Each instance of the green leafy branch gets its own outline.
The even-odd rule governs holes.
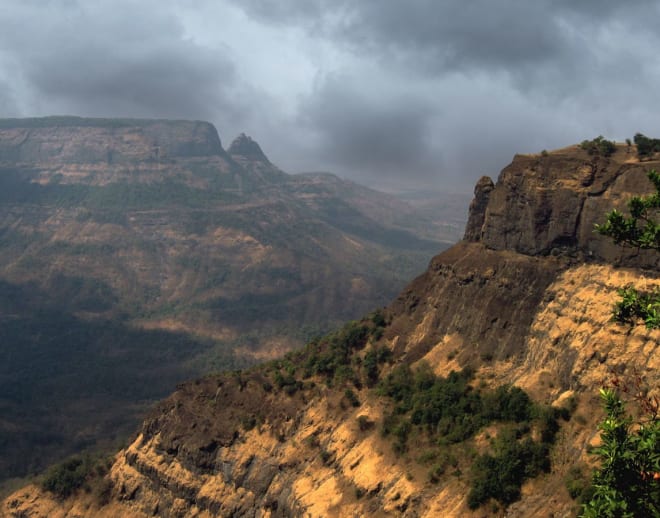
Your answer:
[[[613,320],[619,323],[634,325],[641,317],[648,329],[653,329],[660,328],[660,289],[657,288],[649,293],[640,292],[631,286],[627,286],[616,291],[622,299],[615,304],[613,311]]]
[[[648,196],[643,197],[637,196],[632,198],[627,205],[631,215],[627,217],[616,209],[607,214],[607,222],[602,225],[595,225],[595,229],[599,234],[612,238],[615,243],[640,249],[651,249],[660,251],[660,224],[650,217],[660,208],[660,174],[653,170],[648,171],[648,177],[656,188],[656,192]]]
[[[601,225],[595,225],[595,230],[600,234],[611,238],[617,244],[633,247],[639,249],[660,251],[660,224],[653,218],[660,208],[660,174],[654,170],[649,170],[648,177],[657,191],[649,196],[635,196],[627,203],[630,214],[628,217],[615,209],[608,213],[606,222]],[[629,286],[618,290],[621,300],[614,305],[613,319],[620,323],[634,324],[639,319],[643,320],[647,328],[651,329],[660,328],[660,291],[656,289],[649,293],[643,293]]]
[[[625,413],[624,405],[616,391],[610,388],[604,388],[599,391],[607,416],[600,425],[602,444],[593,451],[602,461],[600,469],[595,472],[593,483],[594,494],[590,502],[583,507],[582,517],[586,518],[656,516],[660,516],[660,485],[658,478],[660,471],[660,422],[656,417],[638,425],[633,432],[633,419]]]

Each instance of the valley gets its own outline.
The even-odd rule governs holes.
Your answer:
[[[328,174],[288,175],[271,163],[255,141],[242,134],[225,151],[214,127],[205,122],[51,117],[0,120],[0,315],[2,339],[0,377],[2,416],[0,423],[0,478],[29,475],[76,451],[89,448],[112,448],[124,441],[153,402],[171,392],[177,383],[203,374],[242,367],[287,353],[310,339],[387,302],[408,279],[425,268],[429,258],[458,239],[462,223],[460,213],[421,212],[404,201]]]

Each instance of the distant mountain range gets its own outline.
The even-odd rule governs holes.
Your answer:
[[[327,173],[288,175],[272,164],[255,141],[242,134],[225,151],[214,127],[203,121],[49,118],[0,120],[0,379],[0,477],[26,474],[69,452],[104,441],[109,444],[124,437],[149,402],[168,393],[180,380],[215,370],[237,367],[290,350],[313,336],[388,302],[407,280],[423,270],[432,256],[458,239],[467,215],[452,196],[410,201],[375,191]]]

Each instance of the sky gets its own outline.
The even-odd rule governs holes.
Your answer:
[[[61,114],[102,117],[145,117],[207,120],[216,125],[225,148],[242,131],[257,141],[272,161],[287,172],[330,171],[378,189],[437,189],[468,193],[481,175],[496,177],[515,155],[566,146],[600,135],[622,141],[638,132],[660,137],[660,27],[660,2],[607,0],[189,0],[2,0],[0,7],[0,117],[23,117]]]

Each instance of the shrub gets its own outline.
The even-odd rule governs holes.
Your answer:
[[[360,402],[357,396],[353,390],[349,388],[347,388],[344,393],[344,396],[349,402],[353,407],[358,407],[360,406]]]
[[[584,140],[580,145],[581,148],[585,150],[591,155],[597,155],[607,157],[613,154],[616,150],[616,146],[615,142],[606,140],[603,136],[599,136],[591,140]]]
[[[519,442],[513,434],[504,434],[497,440],[496,455],[485,454],[478,457],[473,464],[472,471],[471,489],[468,495],[468,504],[471,509],[475,509],[490,499],[494,499],[506,506],[515,501],[519,498],[521,485],[527,479],[550,470],[549,449],[547,444],[536,442],[528,437]]]
[[[591,499],[593,490],[588,477],[580,466],[572,466],[568,472],[564,480],[566,488],[571,498],[578,501],[580,503],[585,503]]]
[[[371,319],[372,323],[378,328],[382,328],[386,327],[387,323],[384,315],[382,311],[383,310],[377,310],[372,314]]]
[[[634,134],[634,142],[637,147],[637,154],[640,159],[652,156],[656,152],[660,151],[660,139],[655,139],[647,137],[640,133]]]
[[[96,478],[101,479],[108,471],[110,464],[110,460],[103,457],[93,457],[89,455],[75,456],[60,463],[50,467],[46,472],[41,482],[41,487],[45,490],[50,492],[60,498],[67,498],[87,483],[89,479]]]
[[[601,225],[595,225],[595,231],[602,235],[609,237],[617,244],[634,248],[660,251],[660,224],[652,218],[660,211],[660,175],[654,170],[650,170],[647,175],[655,189],[654,193],[644,197],[638,196],[633,197],[628,203],[629,217],[624,216],[621,212],[614,210],[607,214],[607,221]],[[639,319],[643,319],[647,327],[651,329],[660,327],[660,289],[650,293],[642,293],[631,287],[626,287],[619,290],[621,300],[616,303],[613,312],[613,318],[616,322],[633,324]]]
[[[52,467],[47,471],[42,482],[42,488],[62,498],[66,498],[82,486],[87,476],[89,467],[86,465],[81,457],[74,457]]]
[[[650,413],[643,422],[638,422],[633,428],[633,419],[626,414],[623,403],[614,389],[601,389],[600,394],[607,415],[600,425],[602,445],[592,451],[601,459],[601,466],[593,475],[593,496],[583,508],[582,516],[587,518],[629,516],[660,516],[660,485],[656,479],[660,474],[660,423],[657,400],[645,400],[649,404],[645,411]]]

